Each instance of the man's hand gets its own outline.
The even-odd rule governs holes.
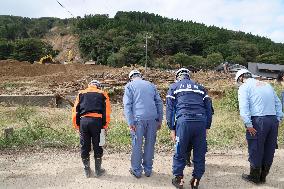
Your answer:
[[[249,132],[251,136],[255,136],[257,132],[253,127],[247,127],[247,131]]]
[[[136,127],[134,125],[130,125],[129,127],[130,131],[136,132]]]
[[[170,136],[173,142],[175,143],[175,141],[176,135],[175,130],[171,130]]]

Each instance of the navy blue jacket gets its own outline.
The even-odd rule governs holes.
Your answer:
[[[191,80],[187,79],[182,80],[177,82],[170,85],[166,98],[166,114],[167,124],[170,130],[175,130],[175,120],[179,117],[183,115],[187,115],[192,118],[192,120],[200,121],[202,119],[206,118],[206,128],[209,129],[211,125],[212,119],[212,105],[211,100],[208,95],[204,87],[198,84]]]

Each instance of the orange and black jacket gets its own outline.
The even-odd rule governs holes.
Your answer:
[[[110,116],[111,112],[110,101],[107,93],[99,89],[95,86],[89,86],[87,89],[79,91],[79,93],[74,104],[74,106],[72,110],[72,117],[73,127],[77,129],[79,129],[80,125],[80,118],[83,117],[94,117],[101,118],[102,122],[103,128],[107,128],[110,121]]]

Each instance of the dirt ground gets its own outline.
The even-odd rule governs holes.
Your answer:
[[[156,154],[154,162],[154,174],[149,178],[144,176],[139,179],[132,177],[128,171],[130,164],[130,155],[125,153],[105,154],[103,164],[103,166],[107,171],[105,175],[99,178],[91,178],[87,179],[84,177],[80,157],[78,152],[63,151],[55,150],[49,150],[41,152],[9,153],[1,154],[0,159],[0,188],[16,189],[17,188],[57,188],[103,188],[107,189],[158,188],[174,188],[171,184],[171,169],[172,159],[170,153],[162,153]],[[243,181],[240,176],[244,172],[248,172],[248,165],[246,152],[236,151],[231,151],[224,153],[216,153],[208,152],[206,164],[206,172],[201,182],[200,189],[220,189],[224,188],[233,189],[254,189],[258,188],[263,189],[284,189],[284,150],[277,150],[271,172],[267,178],[267,183],[263,185],[257,186]],[[189,181],[192,168],[185,168],[186,182],[186,188],[189,188]],[[94,167],[92,162],[91,166]]]
[[[144,68],[142,67],[135,67],[111,68],[106,66],[96,65],[88,65],[76,63],[63,65],[64,64],[53,64],[47,65],[35,64],[31,64],[27,62],[21,62],[13,60],[0,60],[0,94],[5,95],[45,95],[58,94],[62,96],[72,96],[77,93],[79,89],[84,89],[92,79],[97,79],[105,85],[105,90],[112,92],[111,100],[115,102],[121,102],[122,92],[125,84],[128,82],[128,73],[133,69],[139,69],[143,74]],[[234,86],[232,76],[223,73],[211,72],[202,72],[192,73],[192,79],[204,85],[208,90],[211,97],[222,95],[225,90]],[[144,78],[156,84],[163,99],[165,99],[167,90],[170,84],[174,82],[174,70],[162,70],[152,69],[144,73]]]

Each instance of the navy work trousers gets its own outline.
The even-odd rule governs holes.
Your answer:
[[[279,122],[276,117],[277,116],[254,116],[256,117],[252,117],[252,122],[253,126],[257,131],[256,135],[252,137],[248,131],[246,131],[246,138],[248,143],[249,161],[251,166],[255,168],[260,168],[263,166],[271,166],[273,161],[275,150],[277,143],[278,130]]]
[[[173,159],[173,175],[178,176],[183,176],[183,171],[185,167],[186,163],[187,153],[189,148],[189,144],[193,146],[193,159],[194,167],[192,175],[195,178],[200,179],[205,171],[205,165],[206,143],[206,118],[195,120],[190,117],[183,115],[178,118],[176,122],[176,136],[175,153]]]
[[[80,135],[81,153],[81,157],[82,159],[89,158],[91,149],[91,141],[93,145],[94,155],[95,158],[99,158],[102,157],[103,153],[103,149],[100,145],[99,147],[100,138],[100,134],[102,127],[102,119],[100,118],[86,117],[82,117],[80,121]]]

